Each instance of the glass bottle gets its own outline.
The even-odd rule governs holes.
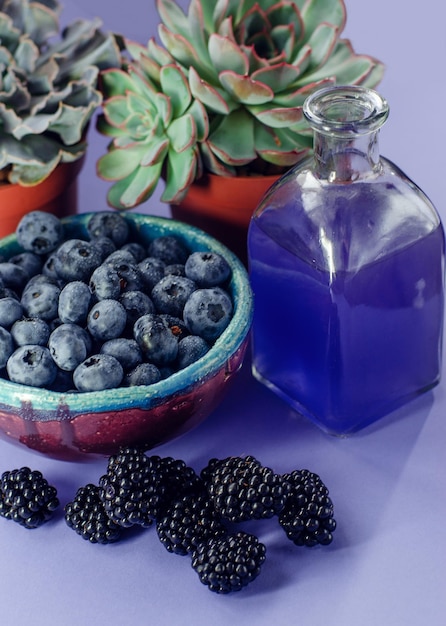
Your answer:
[[[378,132],[389,113],[387,102],[375,91],[366,88],[338,86],[325,88],[308,97],[304,105],[304,113],[314,132],[314,155],[287,173],[267,192],[254,214],[248,232],[249,272],[255,300],[252,340],[254,376],[328,433],[344,435],[362,428],[436,385],[440,380],[444,295],[444,234],[439,215],[425,194],[392,163],[379,155]]]

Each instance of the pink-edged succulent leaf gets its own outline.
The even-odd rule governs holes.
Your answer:
[[[269,86],[254,80],[249,76],[237,74],[231,71],[224,71],[219,74],[219,79],[221,84],[234,100],[247,105],[263,104],[272,100],[274,96],[274,92]]]
[[[180,34],[185,37],[189,37],[190,34],[189,29],[189,22],[187,17],[183,11],[174,0],[156,0],[156,8],[164,25],[170,30]]]
[[[117,137],[122,136],[126,134],[125,128],[113,126],[108,123],[104,115],[99,115],[96,121],[96,128],[100,134],[109,137]]]
[[[301,145],[300,138],[289,130],[279,129],[272,130],[266,128],[260,124],[255,125],[255,150],[262,159],[273,164],[286,167],[291,167],[308,155],[310,148]]]
[[[327,86],[335,84],[335,78],[329,77],[316,82],[306,84],[292,91],[286,91],[275,96],[274,101],[274,105],[285,107],[301,107],[307,97],[317,89]]]
[[[128,98],[123,95],[118,95],[110,98],[103,104],[103,111],[105,119],[111,126],[123,128],[131,112],[129,105]]]
[[[128,176],[112,185],[107,194],[107,201],[113,208],[124,210],[132,208],[142,203],[150,197],[158,184],[161,176],[161,164],[149,166],[140,166]]]
[[[159,84],[160,80],[160,74],[161,66],[153,59],[146,54],[142,54],[137,61],[139,66],[146,77],[156,84]]]
[[[295,124],[301,121],[303,115],[301,107],[276,107],[269,105],[258,105],[249,107],[247,108],[258,121],[266,126],[274,128],[285,128]]]
[[[256,71],[262,68],[269,66],[269,62],[265,59],[258,55],[256,49],[252,46],[248,46],[242,45],[241,48],[248,59],[249,63],[249,73],[251,74]]]
[[[141,159],[140,165],[143,166],[161,164],[164,160],[167,154],[169,147],[169,141],[166,137],[157,142],[150,143],[146,146],[146,150]]]
[[[200,143],[200,151],[204,168],[207,171],[220,176],[236,176],[236,168],[228,165],[222,162],[214,153],[209,146],[207,141]]]
[[[161,200],[168,203],[179,203],[185,196],[196,175],[197,167],[197,152],[195,148],[190,148],[180,153],[169,150],[167,158],[167,169],[166,184],[161,196]]]
[[[188,110],[188,112],[193,118],[195,123],[196,131],[196,136],[198,143],[203,141],[207,138],[209,131],[209,118],[206,109],[202,103],[198,100],[194,100]]]
[[[338,36],[338,31],[337,27],[330,24],[320,23],[316,28],[307,42],[312,51],[308,70],[311,71],[316,68],[323,66],[329,58],[337,42]]]
[[[196,66],[201,64],[201,61],[192,42],[185,37],[172,32],[166,28],[163,24],[160,24],[158,30],[159,36],[163,44],[175,59],[179,63],[185,67],[189,67],[191,65]]]
[[[233,28],[234,23],[232,17],[229,17],[222,20],[218,27],[217,34],[224,37],[227,37],[235,42],[236,39]]]
[[[162,91],[170,100],[172,107],[172,113],[174,118],[181,116],[186,111],[190,104],[192,97],[188,82],[184,74],[178,66],[174,65],[167,65],[162,68],[160,72],[160,82]]]
[[[190,40],[193,41],[194,47],[201,60],[206,60],[206,65],[209,61],[208,54],[208,43],[204,25],[204,5],[202,2],[192,1],[189,6],[188,16],[189,26]]]
[[[328,63],[314,72],[310,73],[306,75],[306,81],[315,82],[322,80],[328,76],[335,78],[338,84],[361,84],[371,72],[376,63],[371,57],[363,55],[355,55],[339,64],[333,65]],[[298,80],[297,84],[301,83]]]
[[[200,77],[194,68],[190,68],[189,73],[189,83],[192,95],[195,98],[204,104],[204,106],[214,112],[219,113],[224,115],[229,113],[234,107],[234,102],[224,90],[213,86]]]
[[[109,69],[101,72],[100,76],[101,82],[101,89],[105,98],[121,95],[129,91],[134,91],[135,87],[131,76],[125,71],[121,69]]]
[[[293,58],[294,51],[296,47],[294,30],[292,24],[284,24],[271,29],[271,38],[277,50],[280,50],[285,61],[288,62]]]
[[[294,35],[292,40],[297,44],[303,39],[305,27],[303,19],[299,8],[294,1],[281,0],[266,10],[267,15],[273,31],[278,27],[285,25],[289,25],[292,27]]]
[[[132,58],[139,61],[141,56],[147,54],[147,47],[137,42],[127,38],[124,38],[124,42],[125,48],[130,54]]]
[[[149,39],[147,46],[147,52],[148,56],[154,60],[159,66],[167,65],[174,62],[174,57],[163,47],[159,45],[156,41],[154,37]]]
[[[383,64],[376,59],[372,58],[372,62],[373,64],[370,72],[365,75],[357,84],[363,86],[363,87],[374,88],[380,83],[383,77],[385,68]]]
[[[276,65],[263,68],[253,72],[251,76],[253,80],[258,81],[266,85],[272,89],[274,93],[278,93],[287,89],[297,80],[300,75],[300,68],[286,63],[281,63]]]
[[[121,180],[129,176],[132,172],[138,168],[147,149],[145,145],[139,142],[129,145],[124,149],[114,149],[101,156],[97,163],[97,172],[100,178],[109,181],[114,181]]]
[[[232,41],[229,37],[216,34],[212,34],[209,38],[208,46],[210,58],[215,69],[219,73],[226,70],[243,75],[247,73],[249,69],[249,61],[247,57],[236,42]]]
[[[164,127],[167,127],[170,123],[172,119],[173,114],[171,101],[169,97],[162,93],[157,93],[154,102],[159,115],[162,120]]]
[[[219,125],[210,132],[208,143],[209,148],[216,154],[219,159],[228,165],[236,166],[246,164],[255,159],[256,155],[254,147],[254,119],[245,109],[238,109],[227,116],[223,117]]]
[[[170,148],[176,152],[182,152],[188,149],[196,143],[197,137],[197,132],[194,119],[190,114],[186,113],[180,117],[174,119],[166,130],[166,134],[169,139],[170,144]]]
[[[346,8],[343,0],[307,0],[302,7],[301,13],[304,23],[305,36],[303,41],[307,41],[311,35],[316,29],[321,22],[329,23],[337,28],[338,33],[342,32],[345,26],[346,20]]]

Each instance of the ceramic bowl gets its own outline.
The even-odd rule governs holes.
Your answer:
[[[247,272],[239,259],[217,240],[197,228],[175,220],[131,213],[126,215],[132,228],[145,243],[160,235],[177,235],[184,241],[191,251],[210,250],[223,254],[233,270],[229,289],[234,303],[234,314],[228,326],[205,356],[186,368],[155,384],[145,386],[110,389],[98,392],[70,393],[57,393],[0,379],[0,436],[6,439],[48,456],[64,460],[83,460],[113,454],[123,445],[137,445],[149,450],[185,433],[208,417],[220,403],[234,375],[240,369],[245,353],[252,319],[253,301]],[[63,219],[68,237],[86,237],[86,225],[91,214],[86,213]],[[15,234],[0,240],[0,256],[8,258],[19,251]]]

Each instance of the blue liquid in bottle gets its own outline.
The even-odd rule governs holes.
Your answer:
[[[321,168],[312,160],[290,171],[267,194],[252,219],[248,237],[250,275],[255,301],[252,341],[254,376],[330,434],[349,434],[367,425],[436,385],[440,380],[444,295],[444,232],[437,213],[424,194],[391,163],[376,156],[376,138],[365,132],[352,140],[350,118],[347,142],[344,137],[324,137],[314,146]],[[370,90],[364,90],[360,98],[369,97]],[[332,180],[322,174],[332,172]],[[325,156],[329,145],[330,157]]]

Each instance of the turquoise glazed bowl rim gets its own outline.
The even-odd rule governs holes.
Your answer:
[[[230,264],[232,272],[229,288],[234,304],[234,314],[229,324],[205,356],[189,366],[150,386],[123,387],[95,392],[55,392],[40,388],[18,384],[4,379],[0,379],[0,410],[7,411],[8,407],[17,412],[28,402],[32,407],[32,420],[36,421],[73,419],[77,414],[112,412],[135,407],[145,409],[161,404],[165,398],[180,394],[213,375],[221,369],[230,358],[245,342],[251,326],[253,313],[253,298],[247,271],[237,256],[213,237],[201,230],[182,222],[168,218],[127,212],[122,215],[128,220],[131,230],[147,239],[165,235],[175,235],[181,238],[191,251],[211,250],[222,254]],[[87,236],[86,228],[88,221],[94,212],[77,214],[61,220],[69,236]],[[21,250],[14,234],[0,240],[0,253],[7,259]]]

